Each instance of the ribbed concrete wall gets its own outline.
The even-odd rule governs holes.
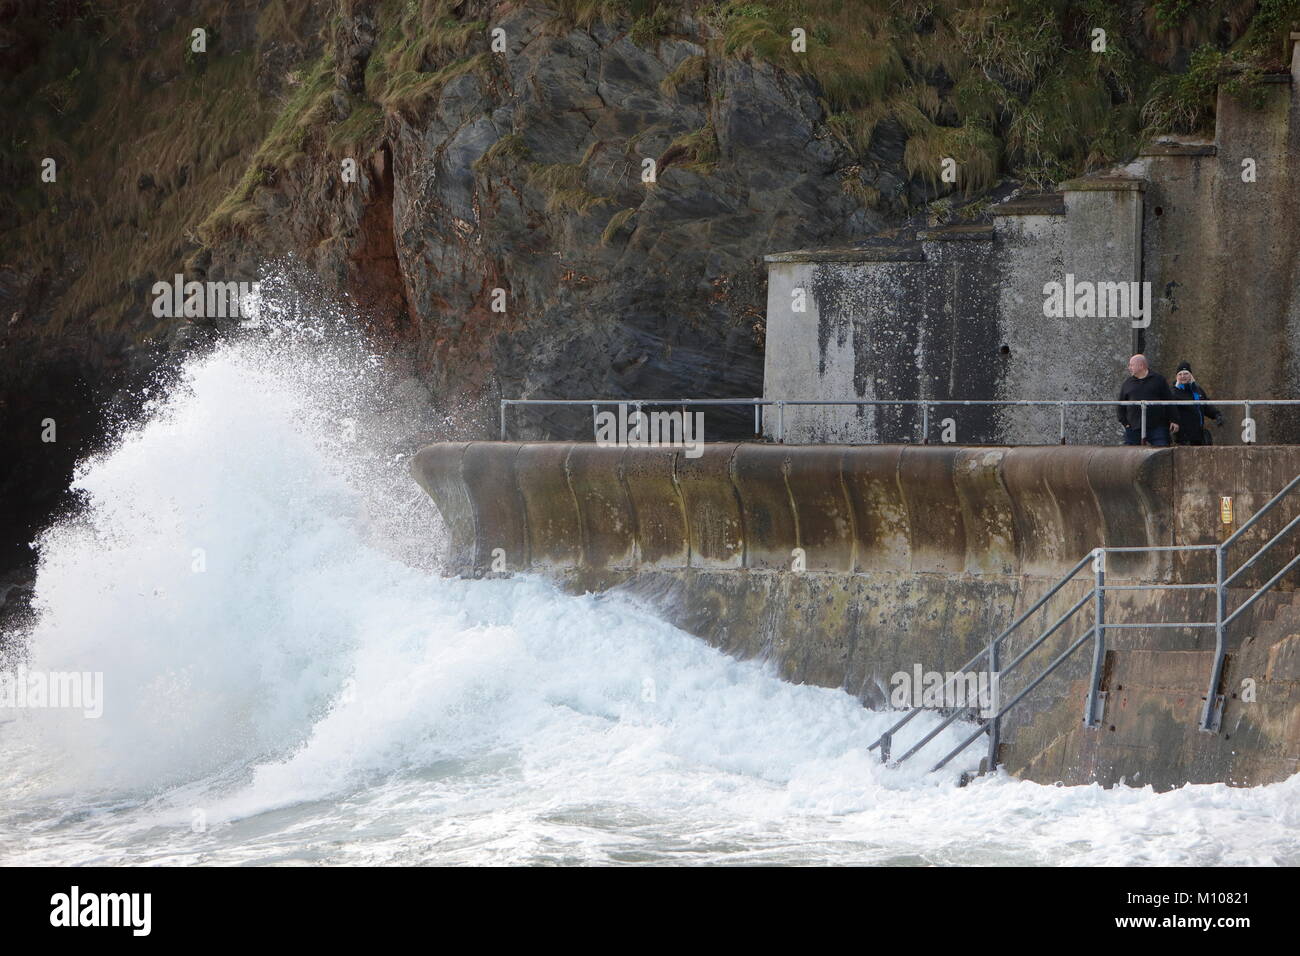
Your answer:
[[[789,569],[794,548],[804,549],[808,571],[1059,575],[1093,547],[1166,544],[1173,534],[1168,503],[1172,494],[1170,457],[1150,449],[1089,447],[988,449],[908,446],[783,446],[760,444],[713,444],[694,460],[671,450],[603,447],[578,443],[479,443],[429,445],[415,456],[414,476],[445,512],[452,539],[451,566],[459,571],[487,570],[499,548],[508,570]],[[1157,562],[1147,559],[1116,570],[1151,575],[1161,572]]]
[[[1217,543],[1300,471],[1300,447],[1194,449],[709,445],[697,460],[669,450],[602,448],[589,444],[449,443],[423,448],[413,461],[413,474],[439,506],[450,532],[449,570],[466,574],[528,571],[547,575],[576,590],[618,589],[649,601],[665,618],[734,655],[770,659],[786,679],[845,689],[873,707],[887,706],[888,678],[897,671],[957,669],[1092,548]],[[1000,761],[1011,771],[1044,781],[1149,783],[1159,787],[1218,780],[1249,784],[1281,779],[1300,768],[1300,610],[1286,581],[1284,590],[1261,601],[1230,629],[1223,734],[1201,734],[1195,729],[1210,672],[1213,637],[1209,629],[1137,629],[1112,632],[1108,640],[1105,725],[1098,731],[1080,729],[1089,658],[1086,648],[1032,694],[1005,723]],[[1118,591],[1107,596],[1113,622],[1212,620],[1212,597],[1204,591]],[[1208,581],[1213,567],[1203,554],[1190,559],[1111,558],[1110,583]],[[1051,601],[1005,648],[1004,663],[1088,590],[1086,575]],[[1232,550],[1232,568],[1300,511],[1299,498],[1269,518]],[[1092,618],[1085,613],[1042,647],[1041,665],[1086,631]],[[1230,608],[1281,565],[1282,556],[1240,580]],[[1003,680],[1004,699],[1017,692],[1037,671],[1029,667]],[[1234,525],[1220,522],[1221,497],[1234,498]],[[803,549],[806,571],[792,570],[795,548]],[[1235,696],[1249,681],[1251,701]]]

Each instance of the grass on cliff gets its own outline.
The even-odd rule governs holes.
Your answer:
[[[283,103],[274,124],[251,158],[242,178],[203,222],[200,235],[209,242],[240,229],[256,228],[265,216],[255,200],[258,188],[274,186],[283,172],[290,171],[313,155],[361,159],[378,145],[384,131],[386,113],[395,111],[413,120],[446,83],[466,73],[491,75],[491,57],[486,53],[487,25],[484,21],[457,21],[453,15],[455,4],[446,0],[425,0],[421,3],[387,0],[376,8],[379,35],[366,65],[364,92],[346,95],[346,115],[341,116],[333,101],[342,94],[336,80],[336,65],[330,50],[303,68],[301,81]]]
[[[140,286],[183,270],[185,258],[196,249],[198,224],[244,174],[247,159],[265,136],[275,111],[256,88],[254,50],[230,51],[221,41],[226,5],[213,2],[201,7],[194,18],[165,27],[104,15],[87,6],[71,20],[45,26],[42,57],[6,82],[6,103],[1,106],[0,172],[18,188],[0,195],[0,260],[47,273],[59,294],[43,333],[58,336],[69,349],[89,338],[116,335],[137,339],[149,331],[138,310]],[[194,55],[188,49],[191,28],[203,23],[209,31],[208,54]],[[48,155],[57,161],[57,182],[41,183],[38,162]]]
[[[474,164],[474,170],[485,173],[504,172],[519,163],[525,162],[529,157],[529,151],[522,135],[518,133],[512,133],[500,138],[484,152]]]
[[[959,178],[955,188],[967,197],[982,193],[1008,174],[1044,187],[1134,156],[1143,141],[1165,132],[1211,132],[1216,91],[1233,64],[1245,64],[1228,82],[1229,91],[1249,98],[1261,70],[1283,68],[1288,30],[1300,27],[1300,0],[1163,0],[1125,5],[1105,0],[566,0],[549,0],[565,26],[588,27],[599,21],[623,26],[632,40],[648,47],[673,31],[685,13],[710,25],[715,38],[706,56],[688,57],[660,86],[666,96],[709,72],[710,58],[753,57],[814,79],[825,111],[827,129],[859,161],[866,162],[882,123],[906,140],[902,160],[907,175],[941,193],[951,189],[939,179],[945,159],[956,160]],[[851,176],[845,190],[862,200],[879,200],[877,190]],[[713,159],[692,163],[705,172],[714,166]]]
[[[661,26],[666,18],[692,5],[683,3],[678,0],[546,0],[549,6],[555,9],[562,24],[586,30],[599,22],[610,24],[630,20],[634,22],[657,19]]]
[[[817,81],[830,131],[855,154],[864,158],[881,123],[891,123],[907,137],[904,163],[908,174],[934,184],[943,158],[955,158],[961,172],[959,187],[967,196],[984,191],[1006,172],[1044,186],[1132,156],[1143,140],[1161,132],[1204,132],[1212,127],[1215,89],[1225,67],[1234,60],[1251,65],[1230,88],[1246,94],[1259,70],[1283,67],[1288,30],[1300,25],[1300,0],[1164,0],[1132,6],[1099,0],[732,0],[706,6],[722,37],[719,54],[758,57]],[[803,30],[804,52],[792,50],[792,31]],[[1094,49],[1098,29],[1105,31],[1105,50]]]
[[[602,231],[601,242],[602,246],[612,246],[620,232],[628,225],[636,214],[638,210],[634,208],[624,208],[612,216]]]
[[[313,156],[362,158],[380,143],[386,123],[386,113],[397,113],[414,122],[448,82],[470,73],[491,82],[494,66],[488,47],[488,24],[481,20],[456,20],[457,3],[452,0],[383,0],[374,11],[378,33],[364,72],[364,92],[347,95],[347,116],[340,117],[333,100],[340,95],[332,53],[325,51],[317,61],[304,67],[302,81],[285,100],[272,127],[251,158],[242,178],[203,222],[200,235],[209,242],[238,230],[256,229],[265,216],[256,200],[259,187],[274,187],[281,175]]]
[[[463,5],[455,0],[426,0],[401,3],[396,0],[386,0],[378,5],[379,36],[368,62],[365,76],[366,96],[385,109],[403,113],[413,120],[449,81],[471,72],[489,81],[493,74],[493,59],[489,49],[489,24],[482,20],[460,20],[456,11]]]
[[[304,71],[295,71],[293,81],[295,85],[285,105],[254,153],[238,183],[199,225],[198,234],[206,242],[211,242],[231,227],[251,226],[263,217],[254,200],[257,188],[275,184],[280,174],[307,159],[307,138],[332,108],[331,98],[334,76],[332,59],[323,55]]]
[[[676,138],[657,162],[657,173],[662,174],[664,170],[672,165],[681,165],[685,168],[706,176],[715,170],[720,157],[720,150],[713,124],[709,123],[699,129]]]
[[[830,131],[855,154],[864,158],[881,123],[890,123],[906,137],[905,171],[937,188],[944,159],[957,161],[958,187],[967,195],[985,191],[1008,171],[1035,181],[1062,178],[1119,156],[1136,144],[1136,118],[1110,112],[1113,98],[1132,88],[1132,56],[1123,42],[1124,31],[1110,3],[1058,3],[1047,0],[948,2],[793,0],[758,3],[735,1],[720,8],[724,53],[758,56],[817,80]],[[1091,28],[1101,25],[1112,38],[1104,55],[1087,52]],[[1122,130],[1097,151],[1100,132],[1119,119]],[[806,52],[792,50],[791,32],[803,29]]]
[[[602,145],[598,141],[592,143],[578,163],[539,164],[530,162],[526,168],[528,185],[542,192],[546,197],[546,210],[551,213],[569,212],[584,215],[600,207],[615,202],[612,198],[595,193],[589,187],[589,170]]]
[[[674,70],[670,72],[660,84],[660,89],[663,94],[671,98],[676,97],[681,89],[695,82],[707,82],[709,61],[707,56],[701,55],[691,55],[683,59]]]

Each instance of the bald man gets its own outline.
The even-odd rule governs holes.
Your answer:
[[[1166,380],[1159,374],[1151,370],[1145,356],[1141,354],[1135,354],[1128,361],[1130,376],[1122,385],[1119,396],[1120,401],[1168,401],[1175,398]],[[1170,442],[1170,406],[1149,406],[1146,411],[1146,443],[1155,446],[1168,446]],[[1117,406],[1119,423],[1125,427],[1125,445],[1138,445],[1143,443],[1141,438],[1142,410],[1140,406]]]

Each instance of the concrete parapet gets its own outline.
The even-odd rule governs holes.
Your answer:
[[[970,449],[957,446],[795,446],[752,444],[706,444],[699,459],[668,449],[602,447],[580,443],[482,443],[431,445],[415,456],[413,472],[443,513],[452,537],[451,564],[455,570],[489,571],[499,548],[509,570],[684,568],[789,569],[799,547],[809,572],[1011,573],[1057,575],[1094,547],[1169,544],[1174,532],[1171,450],[1080,446]],[[1151,576],[1158,564],[1136,559],[1114,569]],[[1183,518],[1188,529],[1202,535],[1205,524]],[[1283,474],[1290,465],[1280,460],[1266,470]]]
[[[476,564],[475,548],[478,538],[474,515],[474,506],[461,472],[461,458],[468,443],[441,443],[421,448],[412,460],[411,470],[415,479],[436,504],[441,514],[448,533],[448,548],[445,560],[451,570],[462,571],[474,568]]]
[[[523,499],[529,536],[529,546],[526,552],[530,562],[529,567],[534,570],[561,569],[575,566],[583,563],[582,538],[578,506],[570,485],[567,469],[569,446],[544,443],[526,443],[521,445],[515,462],[517,475],[524,475],[528,479],[519,483],[519,490]]]
[[[508,570],[523,570],[530,565],[528,528],[523,500],[519,492],[515,474],[515,465],[520,446],[504,448],[494,443],[479,442],[466,445],[461,454],[460,475],[472,505],[476,538],[472,552],[476,567],[491,567],[494,560],[499,558]]]
[[[787,469],[791,456],[787,447],[775,445],[747,444],[735,448],[733,463],[733,481],[742,516],[744,567],[756,569],[787,569],[791,566],[793,548],[798,547],[798,535],[794,509],[786,480]]]
[[[699,458],[692,459],[682,454],[675,455],[677,482],[685,512],[690,552],[690,568],[706,568],[737,569],[744,566],[744,541],[742,510],[735,485],[732,470],[733,459],[739,445],[734,444],[706,445]]]
[[[588,444],[573,444],[570,449],[567,462],[569,484],[577,509],[584,564],[594,569],[622,569],[636,567],[638,553],[637,539],[638,529],[634,510],[624,482],[624,458],[628,451],[623,449],[607,449]],[[610,450],[616,453],[611,460]]]
[[[805,551],[807,571],[852,572],[855,565],[856,538],[852,507],[842,473],[844,456],[858,450],[832,446],[810,447],[797,455],[791,456],[786,466],[786,481],[795,514],[798,546]]]
[[[641,568],[684,567],[689,564],[690,551],[685,506],[677,486],[676,472],[676,453],[670,450],[643,448],[629,448],[624,456],[623,467],[625,483],[637,522],[637,566]]]

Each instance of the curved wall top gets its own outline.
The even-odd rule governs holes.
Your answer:
[[[1174,491],[1171,450],[1103,447],[801,446],[752,443],[706,445],[697,459],[669,449],[600,447],[590,443],[440,443],[423,448],[411,463],[415,478],[434,499],[451,532],[451,569],[474,572],[505,570],[790,569],[799,549],[809,572],[1058,575],[1095,547],[1172,544]],[[1145,556],[1110,570],[1150,576],[1162,570]]]

